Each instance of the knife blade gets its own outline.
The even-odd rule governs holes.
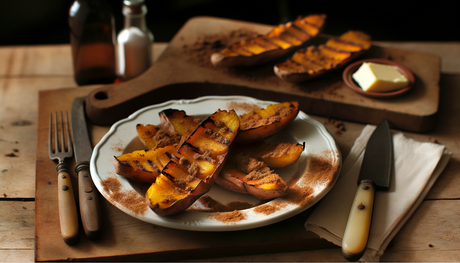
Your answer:
[[[389,128],[388,122],[385,118],[376,128],[370,138],[367,144],[358,180],[358,188],[353,201],[342,241],[342,252],[344,257],[349,261],[356,261],[360,259],[364,253],[367,245],[371,223],[374,202],[375,190],[387,190],[389,186],[393,162],[393,152],[392,137]]]
[[[87,128],[84,107],[84,103],[85,97],[75,98],[72,104],[71,111],[71,124],[76,164],[75,169],[78,176],[78,189],[80,214],[83,227],[86,235],[91,239],[97,239],[101,233],[101,214],[98,193],[93,183],[90,173],[89,164],[92,153],[92,147]]]

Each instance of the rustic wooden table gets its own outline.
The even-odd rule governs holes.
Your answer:
[[[66,87],[76,87],[73,78],[69,45],[52,45],[48,46],[20,46],[0,48],[0,209],[0,262],[31,262],[35,260],[35,238],[34,223],[36,194],[35,189],[36,162],[38,118],[38,106],[39,90],[56,90]],[[423,261],[452,262],[460,260],[460,190],[460,104],[460,43],[399,43],[381,42],[380,45],[433,53],[442,57],[440,106],[437,126],[432,132],[424,134],[404,133],[408,136],[420,141],[436,141],[447,146],[453,156],[446,168],[420,207],[397,235],[380,261]],[[205,259],[201,261],[344,261],[339,248],[279,253],[274,254],[269,252],[264,254]],[[346,132],[335,133],[334,126],[327,123],[327,117],[311,116],[326,125],[335,138],[342,152],[345,156],[364,125],[345,121]],[[155,60],[159,57],[168,44],[156,43],[154,47]],[[101,136],[105,130],[101,129],[95,136]]]

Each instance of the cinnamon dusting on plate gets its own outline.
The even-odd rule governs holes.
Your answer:
[[[102,185],[105,192],[109,194],[109,198],[116,202],[120,204],[132,212],[136,214],[144,215],[148,209],[147,199],[146,199],[133,190],[125,191],[121,191],[121,184],[116,177],[109,177],[101,181],[101,185]]]
[[[312,155],[307,160],[308,164],[306,174],[300,178],[300,174],[289,183],[288,193],[285,197],[288,202],[302,206],[308,205],[311,199],[319,192],[323,191],[327,187],[331,187],[332,182],[335,182],[334,177],[338,176],[340,166],[340,162],[336,151],[327,150],[318,155]],[[338,157],[336,158],[331,158],[331,156]]]
[[[276,203],[272,204],[268,203],[270,204],[266,204],[255,207],[254,210],[255,212],[260,213],[267,215],[271,214],[277,211],[286,206],[286,204],[282,204]]]
[[[217,212],[213,214],[209,215],[209,218],[226,223],[234,223],[245,219],[246,218],[246,214],[244,212],[236,210],[235,210],[231,212],[227,212],[221,213],[222,212]]]

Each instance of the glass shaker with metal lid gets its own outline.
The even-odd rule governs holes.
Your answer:
[[[152,62],[152,51],[153,35],[147,27],[145,20],[145,16],[147,13],[147,8],[143,0],[125,0],[123,3],[123,7],[122,12],[125,17],[125,22],[124,27],[117,36],[117,74],[121,80],[128,80],[138,76],[151,66]]]

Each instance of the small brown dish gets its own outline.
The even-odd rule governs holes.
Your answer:
[[[384,59],[380,59],[376,58],[374,59],[368,59],[357,61],[347,66],[343,72],[343,80],[347,86],[356,92],[364,96],[380,99],[390,98],[394,97],[399,96],[407,92],[413,88],[415,80],[413,73],[408,69],[402,65],[396,62],[390,60]],[[409,85],[401,89],[393,91],[387,92],[366,92],[353,80],[352,76],[359,68],[364,62],[372,62],[376,63],[389,65],[394,66],[409,80]]]

